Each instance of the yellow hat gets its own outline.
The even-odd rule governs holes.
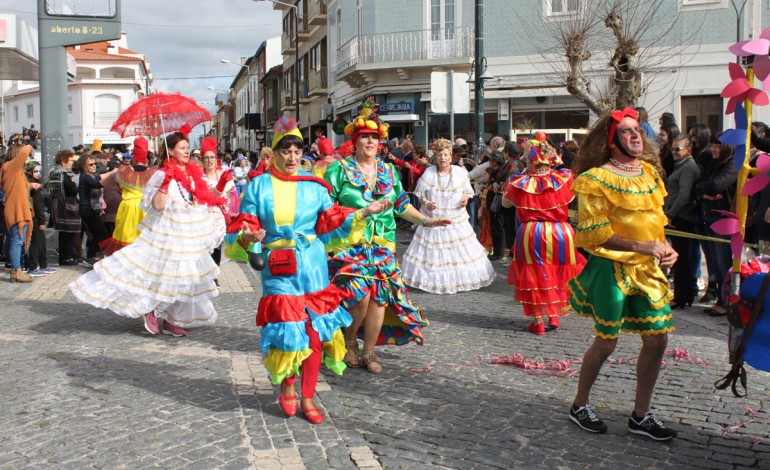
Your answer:
[[[94,139],[91,149],[92,152],[101,152],[102,150],[102,143],[103,143],[101,139]]]
[[[296,121],[293,116],[288,115],[284,115],[276,121],[273,128],[274,132],[274,136],[271,145],[274,150],[283,137],[287,135],[293,135],[297,136],[301,139],[303,139],[302,133],[299,129]]]

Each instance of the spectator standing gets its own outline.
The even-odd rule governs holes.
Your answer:
[[[652,141],[654,138],[654,131],[652,127],[648,121],[648,113],[645,107],[636,107],[635,110],[637,114],[637,118],[643,131],[644,131],[644,135],[647,139]]]
[[[10,282],[28,283],[33,279],[21,269],[22,258],[29,246],[32,234],[32,214],[29,203],[30,185],[25,174],[24,169],[28,157],[33,148],[28,145],[12,145],[0,170],[0,185],[3,189],[5,202],[4,215],[9,246],[8,253],[11,267]]]
[[[78,166],[80,173],[78,186],[79,214],[89,233],[86,257],[82,263],[87,267],[92,267],[96,262],[96,256],[98,251],[103,248],[105,243],[110,237],[103,220],[105,205],[103,195],[102,181],[114,174],[118,169],[114,169],[101,175],[96,174],[96,162],[92,155],[78,159]]]
[[[32,233],[27,260],[27,266],[28,274],[32,277],[38,277],[55,272],[56,270],[48,266],[45,231],[46,225],[46,215],[42,189],[41,170],[41,166],[33,161],[26,163],[26,172],[28,180],[30,184],[30,195],[33,211],[31,228]]]
[[[52,203],[51,218],[52,225],[58,231],[58,245],[59,257],[58,264],[62,266],[78,264],[82,254],[82,221],[79,214],[78,201],[78,187],[74,180],[73,166],[75,159],[75,154],[69,150],[63,150],[58,152],[55,158],[56,165],[52,168],[49,175],[48,188]]]

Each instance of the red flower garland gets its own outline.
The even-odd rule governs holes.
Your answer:
[[[194,201],[201,205],[214,206],[219,206],[227,203],[226,198],[216,196],[209,188],[203,177],[203,173],[200,167],[193,163],[189,162],[186,165],[184,171],[169,159],[165,162],[163,172],[170,172],[173,178],[179,182],[189,193],[193,195]],[[194,188],[192,183],[194,181]]]

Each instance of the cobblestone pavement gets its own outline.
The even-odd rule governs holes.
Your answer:
[[[746,400],[713,390],[713,382],[727,372],[724,319],[709,318],[696,307],[676,312],[678,329],[670,338],[669,348],[689,352],[691,362],[668,357],[656,390],[653,409],[680,434],[672,443],[656,443],[628,433],[625,427],[633,400],[635,369],[628,360],[638,354],[639,337],[622,336],[612,362],[605,367],[593,393],[593,402],[609,426],[608,435],[586,434],[568,421],[566,413],[576,388],[577,376],[541,376],[516,367],[490,365],[493,356],[519,354],[528,359],[579,359],[593,338],[591,321],[573,315],[562,320],[563,328],[539,338],[524,331],[527,325],[505,282],[505,268],[498,265],[498,281],[484,290],[450,296],[411,293],[430,321],[424,346],[378,348],[385,372],[377,376],[350,368],[342,378],[323,371],[317,397],[328,419],[321,425],[312,426],[299,417],[284,419],[276,403],[277,389],[270,384],[259,355],[254,315],[260,290],[257,276],[245,266],[226,261],[220,281],[222,291],[216,302],[221,317],[215,326],[191,331],[187,338],[145,335],[140,320],[130,320],[76,302],[65,286],[86,268],[64,266],[57,273],[25,285],[8,283],[8,274],[0,275],[0,468],[119,468],[270,469],[575,468],[770,468],[770,417],[767,413],[770,374],[749,370],[750,398]],[[726,435],[728,427],[752,421]],[[746,416],[747,407],[759,414]]]

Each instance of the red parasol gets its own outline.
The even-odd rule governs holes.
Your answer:
[[[122,137],[133,136],[145,136],[156,137],[166,133],[179,130],[185,127],[191,128],[200,123],[212,120],[210,113],[199,105],[192,99],[177,93],[162,93],[156,92],[142,98],[134,103],[121,114],[112,126],[110,130],[117,133]]]

